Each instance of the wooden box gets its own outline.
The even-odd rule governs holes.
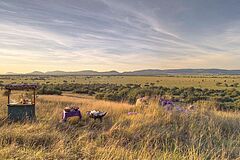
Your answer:
[[[36,118],[35,111],[35,105],[31,104],[9,104],[8,107],[8,118],[11,120],[15,121],[30,120],[34,120]]]

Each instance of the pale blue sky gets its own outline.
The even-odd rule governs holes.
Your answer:
[[[124,71],[153,68],[155,69],[178,68],[215,68],[240,69],[240,0],[0,0],[0,73],[4,73],[9,71],[16,72],[27,72],[35,70],[45,71],[50,70],[61,70],[72,71],[90,69],[101,71],[106,70],[113,70]]]

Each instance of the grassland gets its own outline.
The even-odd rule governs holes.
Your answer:
[[[240,80],[240,76],[185,76],[181,76],[0,76],[0,81],[5,84],[10,83],[34,83],[32,82],[43,84],[59,84],[68,83],[87,84],[91,84],[96,83],[105,84],[109,83],[110,84],[148,84],[153,83],[157,86],[172,87],[193,87],[213,89],[228,89],[235,88],[240,90],[240,85],[236,87],[230,86],[237,83],[240,84]],[[215,84],[219,83],[219,85]]]
[[[37,99],[37,122],[11,123],[6,119],[7,115],[7,97],[3,97],[3,91],[0,91],[0,159],[103,159],[107,160],[112,159],[177,159],[240,159],[240,120],[239,111],[229,111],[225,112],[208,109],[214,108],[216,104],[212,102],[197,102],[198,109],[187,114],[165,111],[154,102],[145,108],[141,110],[135,106],[127,103],[120,103],[101,100],[97,100],[91,96],[69,93],[64,92],[62,96],[52,95],[40,95]],[[234,89],[240,90],[240,86],[230,86],[235,83],[240,83],[240,76],[219,76],[215,77],[209,76],[157,76],[153,77],[141,76],[41,76],[0,76],[0,80],[2,84],[13,83],[65,84],[92,84],[96,83],[105,84],[140,84],[144,85],[154,83],[155,86],[176,87],[190,87],[216,89],[225,89],[229,90]],[[62,110],[65,106],[74,105],[79,106],[84,119],[77,124],[74,119],[64,124],[60,123]],[[90,119],[85,115],[86,111],[95,109],[109,112],[102,123]],[[130,116],[127,114],[130,111],[136,111],[140,114]]]
[[[124,103],[120,103],[98,100],[88,97],[84,98],[65,96],[38,96],[37,103],[37,121],[32,123],[28,122],[22,123],[10,123],[5,120],[7,114],[6,97],[0,96],[0,159],[103,159],[107,160],[112,159],[192,159],[240,159],[240,119],[239,112],[224,112],[212,110],[206,110],[206,106],[213,105],[204,103],[199,104],[199,109],[188,114],[183,114],[175,112],[167,112],[158,107],[154,102],[143,110],[140,110],[134,106]],[[79,106],[83,114],[83,119],[80,123],[74,124],[74,120],[64,124],[60,123],[62,109],[68,105],[75,105]],[[85,112],[94,109],[104,110],[109,113],[102,123],[87,118]],[[137,110],[139,114],[130,116],[126,113]]]

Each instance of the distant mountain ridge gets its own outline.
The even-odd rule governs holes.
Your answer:
[[[216,69],[174,69],[158,70],[154,70],[148,69],[150,70],[141,70],[130,72],[124,72],[121,74],[126,75],[182,75],[180,74],[187,75],[238,75],[240,74],[240,70],[234,70]]]
[[[116,75],[122,76],[126,75],[127,76],[149,76],[168,75],[240,75],[240,70],[235,70],[215,69],[167,69],[163,70],[157,69],[147,69],[145,70],[141,70],[126,72],[108,71],[104,72],[100,72],[91,70],[75,71],[70,72],[62,71],[50,71],[43,73],[45,72],[36,71],[29,73],[23,74],[19,74],[11,72],[6,73],[6,75],[57,75],[70,75],[89,76],[104,76],[113,75],[118,76]]]
[[[91,76],[98,75],[119,75],[120,73],[116,71],[100,72],[95,71],[91,70],[85,70],[83,71],[68,72],[62,71],[50,71],[45,73],[45,75],[84,75],[89,76],[93,75]]]

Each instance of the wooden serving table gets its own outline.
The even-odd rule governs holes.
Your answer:
[[[35,92],[36,88],[37,90],[37,85],[33,84],[12,84],[4,86],[7,91],[8,89],[8,117],[10,120],[17,121],[30,120],[34,120],[36,119],[35,110],[36,90]],[[10,103],[10,99],[11,91],[14,90],[33,90],[33,99],[31,102],[24,104],[12,104]]]

